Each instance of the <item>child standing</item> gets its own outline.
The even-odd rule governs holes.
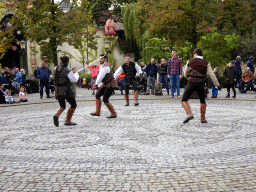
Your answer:
[[[162,82],[161,84],[159,80],[157,80],[157,84],[156,82],[154,91],[156,96],[161,95],[163,95],[162,90]]]
[[[223,75],[225,80],[226,80],[227,90],[227,96],[224,98],[230,98],[230,88],[232,88],[234,95],[233,97],[232,95],[232,98],[236,98],[236,93],[235,89],[234,85],[235,87],[236,75],[236,71],[234,65],[235,61],[231,61],[228,65],[228,66],[224,71]]]
[[[6,90],[7,96],[5,98],[6,103],[9,104],[16,103],[16,102],[12,96],[11,97],[11,92],[9,89],[7,92]]]
[[[19,94],[20,100],[20,102],[27,102],[28,101],[27,98],[28,96],[27,95],[26,88],[23,86],[21,86]]]
[[[212,91],[212,97],[210,98],[217,98],[218,94],[218,88],[216,87],[215,86],[211,80],[210,79],[211,84],[210,84]],[[216,66],[213,71],[218,81],[219,81],[219,78],[218,69]]]

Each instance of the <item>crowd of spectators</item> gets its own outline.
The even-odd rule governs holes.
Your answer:
[[[20,96],[20,94],[25,87],[26,79],[25,69],[18,70],[20,69],[15,67],[10,70],[8,67],[4,67],[2,74],[0,86],[0,103],[8,103],[6,104],[17,103],[11,95],[13,94],[17,96]],[[19,103],[21,100],[22,99],[19,99]]]
[[[180,81],[182,77],[182,60],[177,55],[177,50],[173,49],[172,52],[172,56],[168,59],[163,58],[159,61],[152,58],[147,66],[143,62],[139,63],[143,73],[142,77],[145,79],[145,85],[142,92],[146,95],[150,94],[159,96],[163,95],[162,90],[166,90],[167,94],[173,99],[176,93],[177,98],[180,98]],[[256,91],[256,86],[254,86],[254,76],[255,68],[253,62],[254,58],[251,56],[246,64],[246,70],[243,72],[241,65],[241,57],[237,55],[236,60],[230,62],[224,70],[223,75],[227,89],[227,94],[226,98],[230,98],[230,88],[233,92],[232,98],[236,98],[236,87],[240,93],[245,93],[250,90]],[[26,74],[24,69],[20,69],[15,67],[11,69],[4,67],[1,75],[6,79],[6,83],[0,83],[0,103],[6,103],[25,102],[27,101],[26,80]],[[39,80],[40,94],[41,100],[43,97],[44,87],[46,92],[46,98],[51,98],[49,88],[52,86],[48,83],[52,74],[51,70],[42,61],[41,67],[37,68],[34,73],[35,78]],[[92,64],[88,66],[91,72],[91,85],[93,92],[92,94],[95,94],[95,86],[94,88],[95,81],[99,72],[99,65]],[[208,84],[212,91],[212,98],[217,98],[218,94],[218,88],[214,86],[210,79],[208,79]],[[123,96],[124,85],[123,84],[124,74],[120,74],[117,79],[119,88]],[[218,68],[214,67],[214,72],[218,80],[220,79]],[[15,101],[12,95],[19,96],[19,101]],[[140,83],[141,79],[137,82]]]

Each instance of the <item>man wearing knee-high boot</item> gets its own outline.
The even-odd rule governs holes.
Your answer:
[[[117,78],[122,72],[125,74],[124,81],[125,94],[124,95],[126,102],[125,106],[129,106],[129,86],[132,85],[134,90],[134,105],[137,106],[139,105],[138,100],[138,86],[136,78],[136,72],[140,74],[142,73],[141,67],[133,62],[132,62],[130,57],[128,54],[125,59],[126,62],[119,67],[116,71],[114,75],[114,78],[117,79]]]
[[[194,118],[190,106],[188,102],[188,100],[194,91],[197,92],[198,96],[199,96],[201,105],[200,108],[201,119],[201,123],[207,123],[205,116],[206,110],[206,106],[204,90],[204,80],[208,71],[210,77],[212,80],[214,85],[219,87],[220,89],[220,86],[217,79],[212,70],[210,63],[204,59],[203,58],[202,50],[198,48],[194,50],[194,58],[188,60],[185,70],[185,76],[188,80],[188,84],[186,89],[184,92],[182,99],[182,105],[187,115],[187,117],[184,121],[183,123],[187,123]]]
[[[67,112],[66,118],[65,121],[65,125],[69,126],[76,125],[76,123],[70,121],[76,108],[77,104],[76,105],[75,95],[76,91],[75,90],[75,85],[72,83],[76,83],[78,81],[79,77],[78,73],[73,73],[73,71],[77,68],[72,68],[71,70],[67,68],[69,62],[69,58],[67,56],[63,56],[60,58],[61,62],[60,64],[56,69],[54,75],[54,82],[56,87],[55,96],[59,103],[60,107],[56,114],[53,116],[53,120],[56,127],[60,126],[59,125],[59,117],[64,110],[65,110],[66,106],[65,100],[67,100],[70,105],[71,105]]]
[[[97,78],[95,83],[96,87],[100,87],[97,92],[96,97],[96,111],[92,113],[89,113],[93,116],[100,116],[101,106],[101,101],[100,97],[103,96],[103,101],[106,106],[110,112],[112,114],[106,118],[116,118],[117,116],[117,114],[113,106],[109,101],[110,96],[112,95],[113,91],[117,86],[117,83],[115,79],[114,79],[112,67],[106,62],[107,60],[107,56],[103,54],[101,54],[100,57],[100,64],[101,64]]]

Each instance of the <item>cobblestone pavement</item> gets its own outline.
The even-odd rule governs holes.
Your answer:
[[[123,97],[117,94],[111,98],[118,115],[117,119],[107,119],[109,112],[103,104],[100,117],[93,117],[88,114],[95,110],[94,96],[91,95],[91,91],[78,89],[78,106],[72,120],[79,125],[71,127],[64,126],[65,113],[60,116],[60,127],[53,126],[52,117],[58,108],[58,103],[54,102],[54,98],[40,100],[38,94],[29,95],[30,103],[23,105],[12,105],[8,107],[0,107],[1,120],[0,137],[0,191],[256,191],[256,130],[255,105],[253,100],[249,101],[244,100],[255,98],[254,94],[237,95],[241,99],[231,100],[207,100],[207,110],[206,117],[209,124],[200,124],[199,100],[190,100],[191,107],[195,117],[187,124],[181,124],[186,115],[180,104],[180,99],[171,99],[166,96],[161,97],[149,96],[139,96],[140,105],[136,107],[132,105],[125,107]],[[219,96],[224,97],[225,91]]]

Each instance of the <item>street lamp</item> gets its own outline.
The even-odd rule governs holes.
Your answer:
[[[109,48],[110,41],[106,40],[104,42],[105,48],[107,55],[107,63],[108,61],[108,53],[112,54],[110,53],[112,53],[110,49]]]
[[[26,41],[22,40],[20,42],[21,51],[20,52],[21,57],[20,60],[21,65],[20,68],[24,69],[25,65],[26,65],[25,62],[25,55]]]
[[[23,40],[20,41],[21,50],[25,50],[26,42]]]

